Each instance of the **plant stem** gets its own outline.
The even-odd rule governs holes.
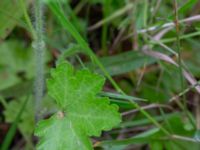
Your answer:
[[[24,0],[20,0],[20,4],[23,11],[24,17],[26,22],[33,37],[34,40],[36,38],[36,34],[33,26],[31,22],[31,20],[29,16],[26,8],[25,1]]]
[[[180,34],[179,36],[180,30],[179,22],[178,19],[179,21],[178,14],[178,9],[177,2],[178,1],[174,0],[175,17],[175,21],[176,33],[177,49],[178,53],[178,58],[179,70],[181,85],[182,91],[184,88],[184,84],[183,73],[181,59],[181,51],[180,38]]]
[[[27,103],[30,98],[30,94],[28,94],[23,103],[21,107],[22,108],[18,108],[19,110],[19,112],[18,112],[16,117],[8,132],[7,133],[5,138],[4,139],[3,143],[1,145],[0,149],[3,150],[8,150],[15,135],[17,128],[18,124],[20,121],[20,119],[25,109]]]
[[[177,16],[179,16],[178,11],[178,7],[177,0],[174,0],[174,7],[175,21],[174,19],[176,30],[176,36],[177,46],[178,56],[179,72],[180,79],[181,85],[181,91],[184,91],[184,86],[185,86],[184,84],[183,69],[181,57],[181,50],[180,35],[179,17]],[[177,101],[178,106],[183,109],[183,110],[185,113],[189,118],[192,124],[195,126],[195,122],[194,124],[192,117],[188,111],[187,109],[187,105],[186,100],[187,102],[185,95],[186,94],[181,95],[183,96],[183,105],[181,102]]]
[[[33,43],[33,47],[35,51],[36,67],[36,71],[35,88],[35,117],[37,121],[39,119],[39,115],[38,115],[40,110],[41,102],[43,96],[44,88],[44,59],[45,47],[45,43],[43,39],[43,17],[42,19],[43,13],[42,8],[42,4],[41,0],[35,0],[35,9],[34,7],[35,15],[35,29],[36,35]]]
[[[100,36],[102,36],[101,40],[102,48],[104,54],[107,54],[108,50],[107,47],[107,43],[108,29],[108,23],[104,23],[106,24],[103,24],[102,35]],[[105,19],[109,14],[109,8],[111,1],[112,0],[104,0],[103,11],[103,15]]]

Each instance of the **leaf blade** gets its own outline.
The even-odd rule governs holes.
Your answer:
[[[74,71],[73,67],[68,63],[64,63],[58,65],[51,73],[52,78],[48,79],[47,83],[48,89],[49,94],[53,97],[60,108],[60,111],[56,115],[54,114],[51,118],[46,120],[40,121],[36,129],[35,134],[41,138],[41,139],[37,147],[38,149],[47,150],[75,150],[79,149],[77,145],[84,150],[92,150],[92,145],[89,139],[90,136],[100,136],[101,132],[109,130],[118,125],[121,121],[121,117],[118,111],[118,106],[114,104],[110,104],[109,98],[105,97],[100,97],[96,94],[102,90],[102,87],[105,81],[104,77],[100,75],[91,73],[90,71],[85,69],[78,71]]]

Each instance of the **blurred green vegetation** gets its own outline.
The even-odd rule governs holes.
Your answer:
[[[191,81],[198,82],[200,75],[200,54],[199,50],[200,46],[199,42],[200,28],[200,0],[177,0],[177,6],[179,30],[178,33],[174,24],[175,18],[175,12],[174,1],[151,0],[47,0],[44,3],[44,15],[43,19],[44,23],[44,39],[46,44],[45,57],[45,78],[49,76],[49,70],[57,64],[65,61],[69,61],[78,69],[86,67],[93,71],[112,78],[108,79],[103,91],[112,93],[112,103],[116,103],[119,107],[123,117],[123,121],[117,128],[105,133],[99,138],[94,138],[95,149],[114,150],[144,150],[148,149],[153,150],[200,150],[200,101],[199,91],[195,89],[195,85],[191,86]],[[34,37],[25,17],[26,12],[34,24],[32,8],[34,4],[33,0],[22,0],[23,4],[14,0],[0,0],[0,134],[0,143],[5,144],[5,138],[12,125],[16,123],[16,119],[24,103],[23,101],[27,95],[31,97],[27,103],[17,123],[16,133],[10,136],[12,142],[8,145],[10,149],[34,149],[35,145],[35,139],[32,134],[34,130],[34,92],[29,93],[34,88],[35,72],[37,65],[35,58],[35,54],[32,44]],[[50,114],[56,111],[53,101],[49,98],[45,91],[40,113],[43,118],[47,118]],[[111,82],[112,79],[116,82],[118,87],[122,89],[129,97],[119,94]],[[186,76],[180,73],[180,69],[172,61],[176,62],[181,68],[190,74],[190,82]],[[168,131],[171,135],[166,135],[163,131],[156,126],[155,122]],[[154,122],[141,113],[141,109],[149,113]],[[67,19],[76,29],[75,31],[66,24]],[[135,108],[130,101],[134,101],[138,104],[139,108]],[[177,46],[180,41],[180,55]],[[181,56],[181,65],[178,59],[178,55]],[[25,6],[27,12],[23,11],[23,6]],[[137,102],[133,97],[140,98]],[[55,10],[54,4],[58,7]],[[176,100],[170,101],[175,97]],[[145,98],[147,101],[140,100]],[[180,78],[183,78],[183,84]]]

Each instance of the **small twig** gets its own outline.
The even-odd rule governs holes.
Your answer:
[[[143,68],[142,68],[140,73],[139,71],[139,76],[138,80],[136,84],[135,90],[137,91],[138,90],[144,76],[146,68],[146,63],[144,63]]]
[[[110,49],[110,53],[112,53],[115,48],[120,42],[121,39],[123,35],[126,30],[125,28],[122,28],[119,32],[112,45]]]
[[[171,135],[170,137],[173,139],[178,139],[179,140],[186,141],[190,142],[199,143],[200,141],[196,139],[188,137],[177,135]]]
[[[159,35],[159,37],[157,36],[152,37],[147,34],[145,35],[152,41],[156,43],[168,51],[173,54],[177,57],[178,57],[178,53],[166,45],[164,43],[160,42],[160,38],[163,36]]]
[[[170,23],[166,23],[160,26],[159,25],[157,26],[153,26],[146,29],[142,29],[137,31],[138,34],[141,34],[157,30],[165,28],[168,28],[173,29],[174,26],[175,28],[175,23],[173,22],[168,22]],[[200,15],[195,15],[197,16],[194,16],[184,19],[178,21],[179,24],[187,23],[191,23],[200,21]],[[125,40],[133,36],[134,33],[130,33],[130,34],[123,38],[123,40]]]
[[[155,35],[154,35],[152,39],[158,42],[162,37],[172,29],[172,27],[167,27],[169,28],[165,28],[159,32]]]
[[[151,31],[158,30],[159,29],[171,27],[175,27],[175,23],[174,22],[171,22],[167,23],[161,26],[154,26],[147,29],[144,29],[138,30],[138,34],[145,33]],[[178,21],[177,23],[181,24],[186,23],[188,23],[200,21],[200,15],[195,15],[197,16],[194,16],[184,19]]]
[[[176,67],[180,67],[179,66],[172,58],[167,55],[156,51],[150,50],[149,51],[148,46],[144,46],[142,50],[143,53],[149,56],[151,56],[158,59],[163,60],[167,62],[176,66]],[[186,78],[191,85],[195,85],[197,82],[195,78],[194,78],[192,74],[191,74],[183,68],[183,72],[182,72],[184,77]],[[199,94],[200,92],[200,87],[199,85],[195,87],[196,90]]]
[[[198,81],[196,84],[192,85],[177,95],[173,97],[168,101],[171,102],[178,99],[178,98],[182,96],[188,92],[192,89],[195,88],[195,87],[200,85],[200,84]]]
[[[130,5],[127,5],[123,8],[117,11],[111,15],[106,18],[102,20],[100,20],[100,21],[93,25],[88,28],[89,31],[92,31],[100,27],[104,24],[107,23],[112,20],[124,14],[131,9],[133,9],[131,8],[135,5],[131,4],[128,4]]]
[[[178,9],[178,5],[176,0],[174,0],[174,11],[175,19],[174,21],[176,29],[176,40],[178,55],[178,63],[179,73],[181,85],[182,90],[184,90],[184,82],[183,73],[184,75],[183,71],[183,68],[181,60],[181,50],[180,35],[180,29],[179,18]],[[186,108],[186,99],[184,96],[184,102]]]
[[[148,109],[150,109],[158,107],[162,107],[167,108],[172,110],[173,108],[167,105],[157,104],[151,104],[146,106],[140,107],[145,110]],[[125,116],[130,114],[135,113],[141,110],[137,109],[134,109],[134,110],[127,111],[122,113],[122,116]]]

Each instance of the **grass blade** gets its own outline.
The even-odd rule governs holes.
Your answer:
[[[26,99],[25,99],[23,104],[15,120],[15,121],[10,128],[7,134],[6,135],[6,136],[1,147],[1,150],[8,150],[11,143],[13,139],[16,132],[17,126],[22,114],[23,114],[23,112],[25,109],[27,103],[29,99],[29,97],[28,95]]]

